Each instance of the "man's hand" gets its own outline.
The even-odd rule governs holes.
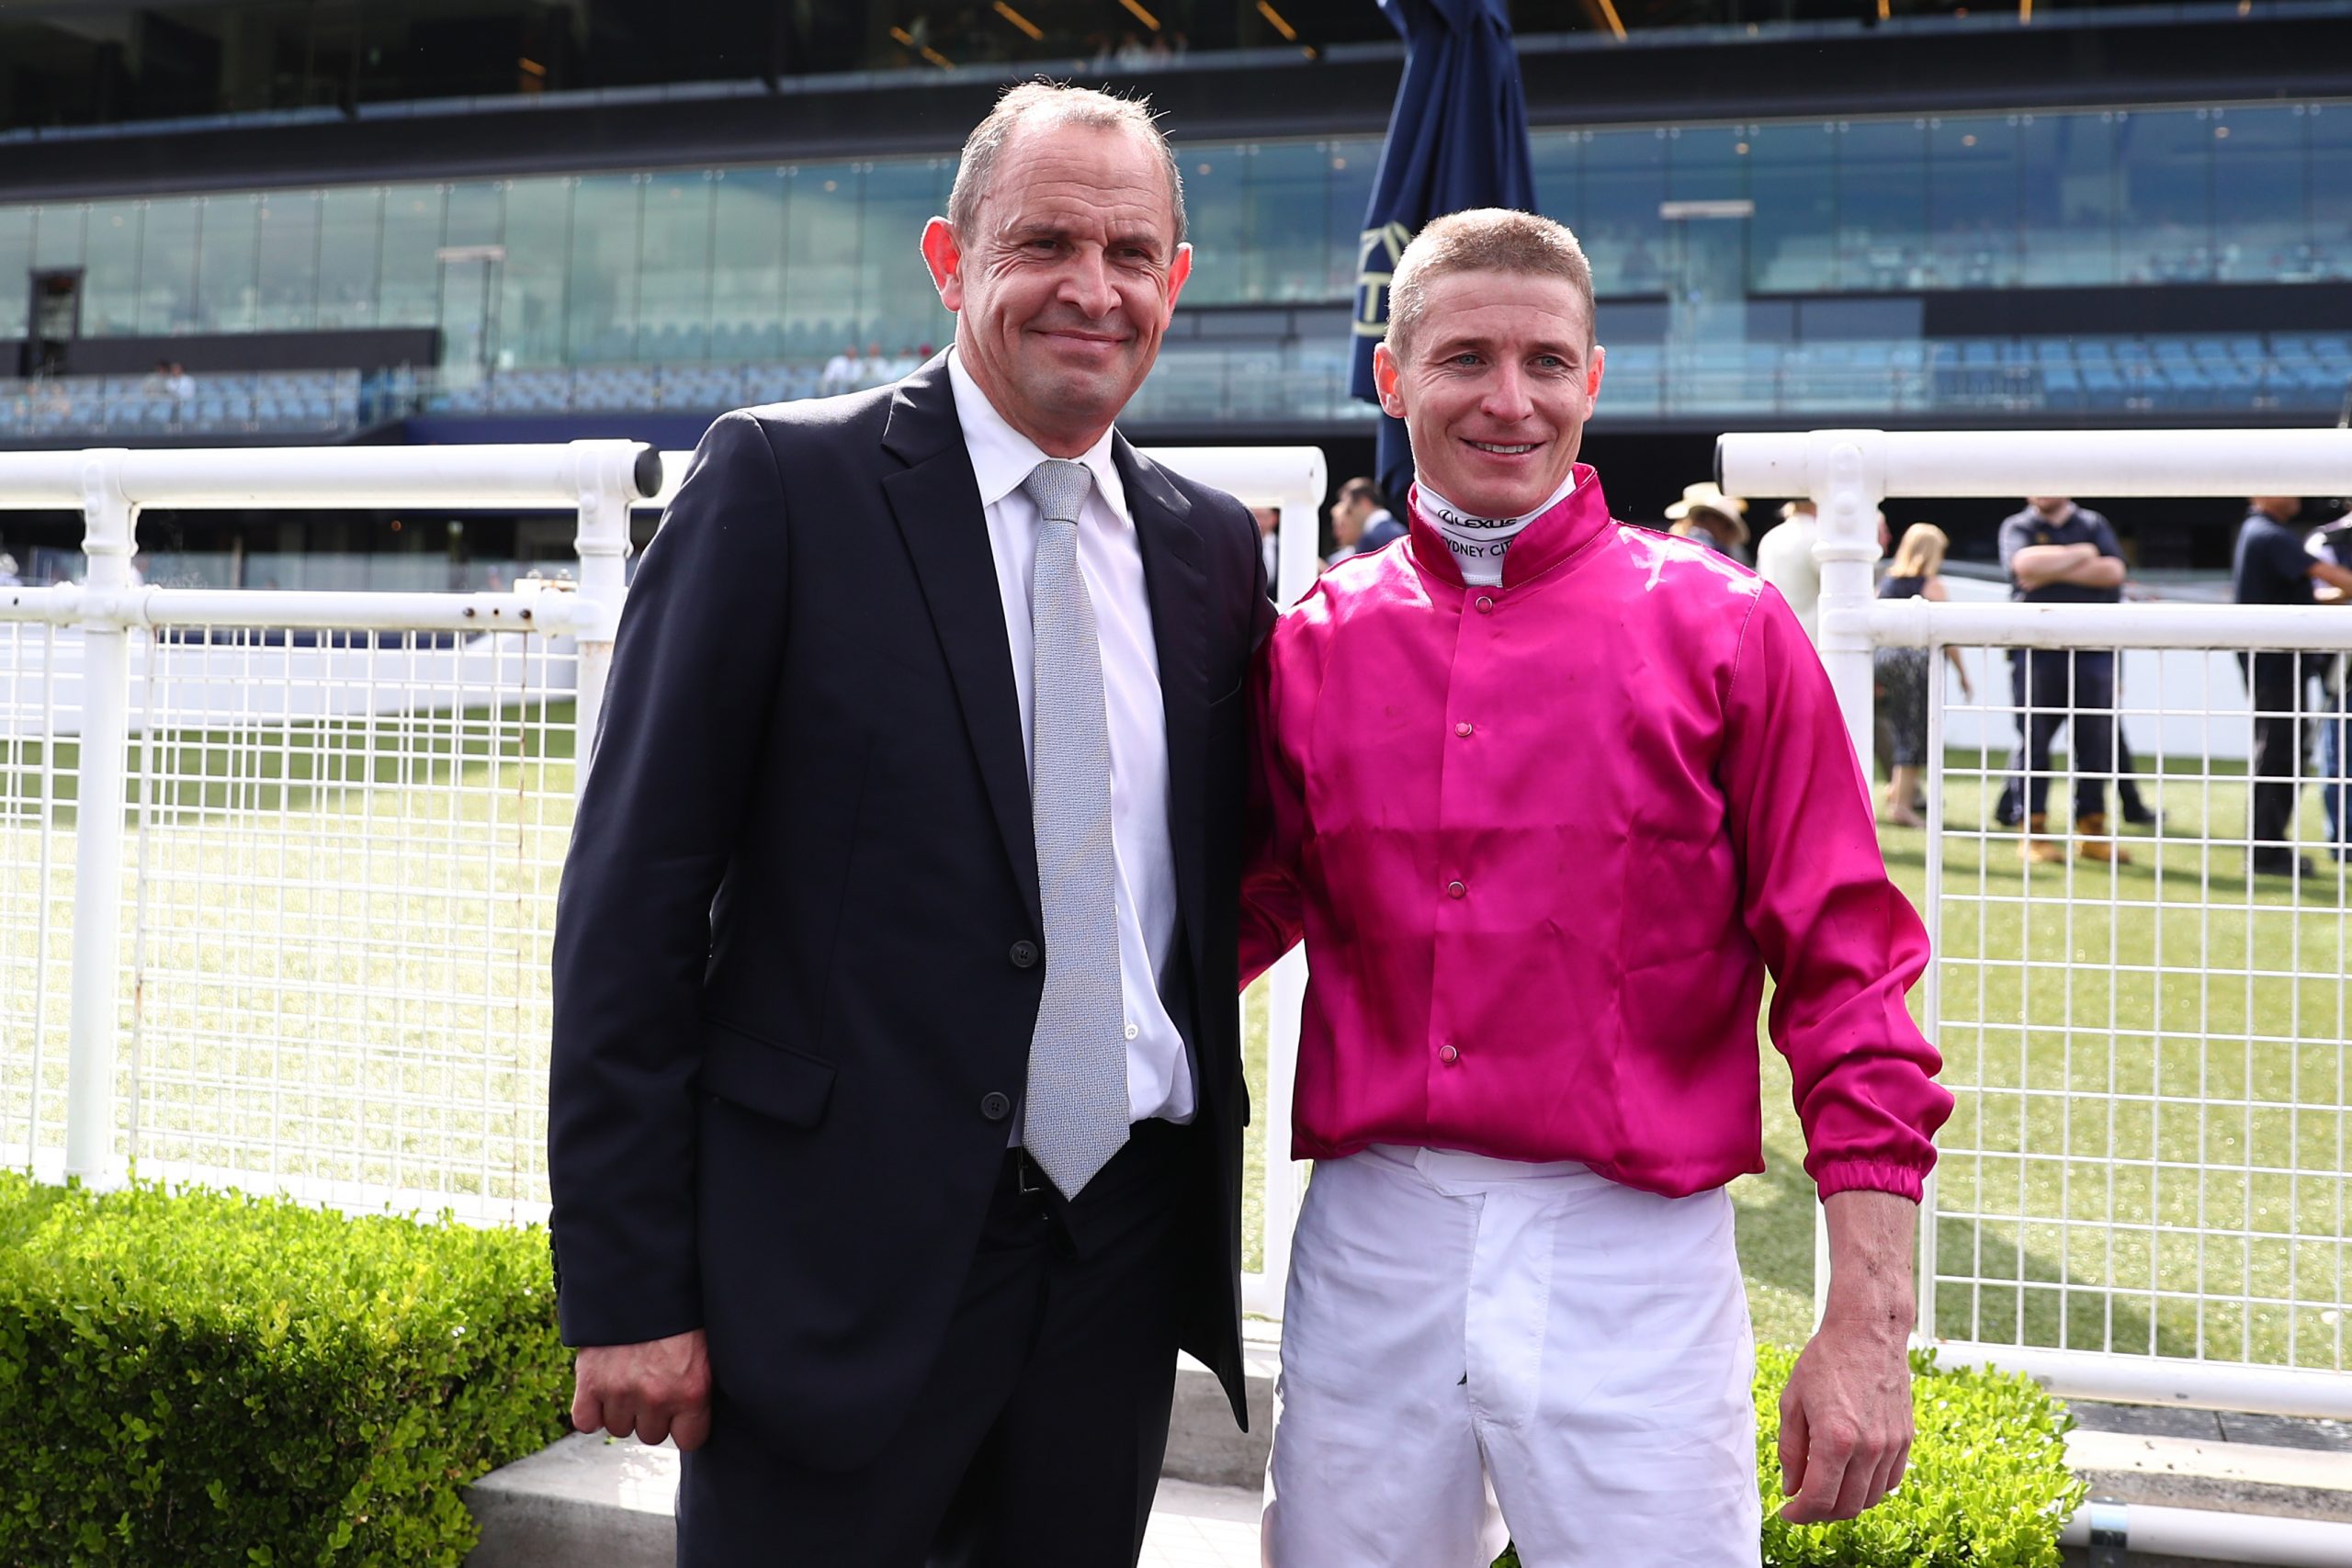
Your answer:
[[[710,1382],[704,1331],[699,1329],[640,1344],[581,1348],[576,1356],[574,1397],[571,1416],[573,1427],[581,1432],[606,1431],[616,1438],[634,1434],[649,1445],[673,1437],[679,1450],[696,1450],[707,1440],[710,1428]]]
[[[1913,1319],[1911,1258],[1917,1206],[1894,1194],[1852,1190],[1826,1199],[1833,1259],[1829,1302],[1820,1327],[1801,1355],[1781,1401],[1780,1450],[1784,1494],[1792,1497],[1780,1515],[1792,1523],[1809,1524],[1853,1517],[1879,1502],[1902,1479],[1914,1433],[1906,1341]]]

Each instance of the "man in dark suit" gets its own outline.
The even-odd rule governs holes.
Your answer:
[[[1141,459],[1111,425],[1149,369],[1190,265],[1175,162],[1140,105],[1037,83],[1012,90],[967,142],[947,219],[930,221],[921,249],[957,326],[954,347],[898,384],[849,397],[731,412],[709,430],[630,591],[559,908],[549,1148],[561,1328],[578,1352],[575,1427],[679,1441],[681,1563],[1102,1568],[1137,1556],[1164,1446],[1179,1347],[1216,1370],[1241,1417],[1238,1261],[1243,1090],[1234,1000],[1246,667],[1272,617],[1251,518],[1238,502]]]

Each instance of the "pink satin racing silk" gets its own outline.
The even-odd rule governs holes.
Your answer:
[[[1613,522],[1592,469],[1578,464],[1575,489],[1512,543],[1500,586],[1466,589],[1444,541],[1412,505],[1408,538],[1339,565],[1278,622],[1256,670],[1257,750],[1241,944],[1245,984],[1304,936],[1311,963],[1295,1096],[1294,1157],[1340,1157],[1377,1143],[1463,1150],[1521,1161],[1578,1160],[1626,1186],[1679,1197],[1762,1168],[1757,1017],[1768,967],[1777,980],[1770,1033],[1789,1060],[1813,1178],[1822,1194],[1866,1188],[1918,1199],[1951,1098],[1932,1080],[1941,1063],[1904,1004],[1929,953],[1919,919],[1884,874],[1866,788],[1825,671],[1784,600],[1752,572],[1693,542]]]

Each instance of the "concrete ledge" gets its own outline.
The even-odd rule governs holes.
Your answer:
[[[590,1562],[612,1568],[670,1568],[675,1557],[674,1504],[679,1460],[674,1447],[573,1434],[530,1457],[491,1472],[468,1490],[465,1502],[481,1527],[481,1539],[466,1561],[469,1568],[570,1568]]]
[[[2352,1522],[2352,1455],[2303,1449],[2207,1439],[2076,1429],[2067,1436],[2069,1465],[2088,1482],[2094,1497],[2122,1502],[2337,1522]]]

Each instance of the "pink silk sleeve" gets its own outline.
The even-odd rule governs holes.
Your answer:
[[[1253,660],[1250,779],[1245,818],[1239,924],[1239,984],[1245,988],[1300,941],[1304,933],[1303,894],[1299,879],[1299,860],[1305,834],[1306,806],[1303,779],[1283,746],[1282,669],[1284,659],[1298,655],[1296,626],[1281,624],[1261,643]]]
[[[1941,1059],[1910,1017],[1904,998],[1929,961],[1926,932],[1911,906],[1885,875],[1869,797],[1827,675],[1784,599],[1766,585],[1747,622],[1731,679],[1720,768],[1733,845],[1742,866],[1744,919],[1777,984],[1769,1016],[1770,1035],[1792,1066],[1794,1101],[1807,1142],[1806,1168],[1823,1197],[1849,1189],[1886,1190],[1917,1201],[1935,1156],[1931,1137],[1951,1112],[1952,1097],[1933,1081]]]

